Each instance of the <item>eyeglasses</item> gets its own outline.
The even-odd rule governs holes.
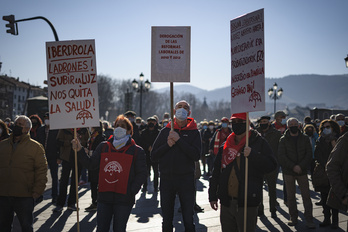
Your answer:
[[[327,127],[322,127],[325,128],[330,129],[332,127],[330,126],[325,126]]]

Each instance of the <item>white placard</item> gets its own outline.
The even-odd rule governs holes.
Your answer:
[[[230,25],[231,37],[231,107],[232,113],[252,112],[265,110],[265,90],[264,45],[264,9],[260,9],[260,10],[244,15],[232,20]]]
[[[48,93],[50,121],[50,129],[78,128],[99,126],[98,82],[97,81],[95,44],[95,40],[72,40],[70,41],[46,42],[47,69],[48,81]]]
[[[151,69],[151,82],[190,82],[190,46],[191,28],[187,26],[188,27],[152,27],[152,46]]]

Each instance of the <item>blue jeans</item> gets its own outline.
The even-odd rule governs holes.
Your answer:
[[[98,202],[97,207],[97,232],[109,232],[110,230],[110,226],[112,218],[113,220],[113,231],[116,232],[125,232],[127,224],[133,205],[124,205],[105,203]]]
[[[183,220],[185,228],[185,231],[195,231],[194,217],[195,191],[195,184],[194,175],[191,176],[177,177],[172,178],[161,176],[160,189],[161,205],[163,221],[162,226],[162,231],[166,232],[169,231],[173,231],[173,222],[175,199],[177,194],[178,194],[181,207]]]
[[[22,232],[33,232],[33,221],[34,199],[31,197],[8,197],[0,196],[0,230],[6,232],[11,232],[12,228],[12,225],[14,217],[15,212],[22,228]]]

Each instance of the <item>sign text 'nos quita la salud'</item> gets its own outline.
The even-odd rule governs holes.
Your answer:
[[[75,40],[71,41],[46,42],[47,65],[48,81],[48,96],[49,102],[50,124],[50,129],[77,128],[99,126],[99,120],[98,87],[96,71],[96,61],[95,44],[94,40]]]

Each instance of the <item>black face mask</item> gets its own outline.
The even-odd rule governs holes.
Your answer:
[[[268,123],[264,123],[266,124],[260,124],[260,126],[261,130],[265,130],[268,129]]]
[[[308,131],[305,133],[309,136],[313,136],[313,131],[309,130],[311,131]]]
[[[298,131],[298,126],[291,126],[293,127],[289,127],[289,129],[292,134],[296,134]]]
[[[246,130],[246,123],[232,123],[232,128],[233,132],[237,135],[239,135],[243,134]]]
[[[15,136],[21,136],[22,134],[23,127],[16,125],[15,125],[12,130],[12,132],[14,135]]]
[[[148,123],[148,126],[149,128],[153,128],[155,126],[154,123]]]

